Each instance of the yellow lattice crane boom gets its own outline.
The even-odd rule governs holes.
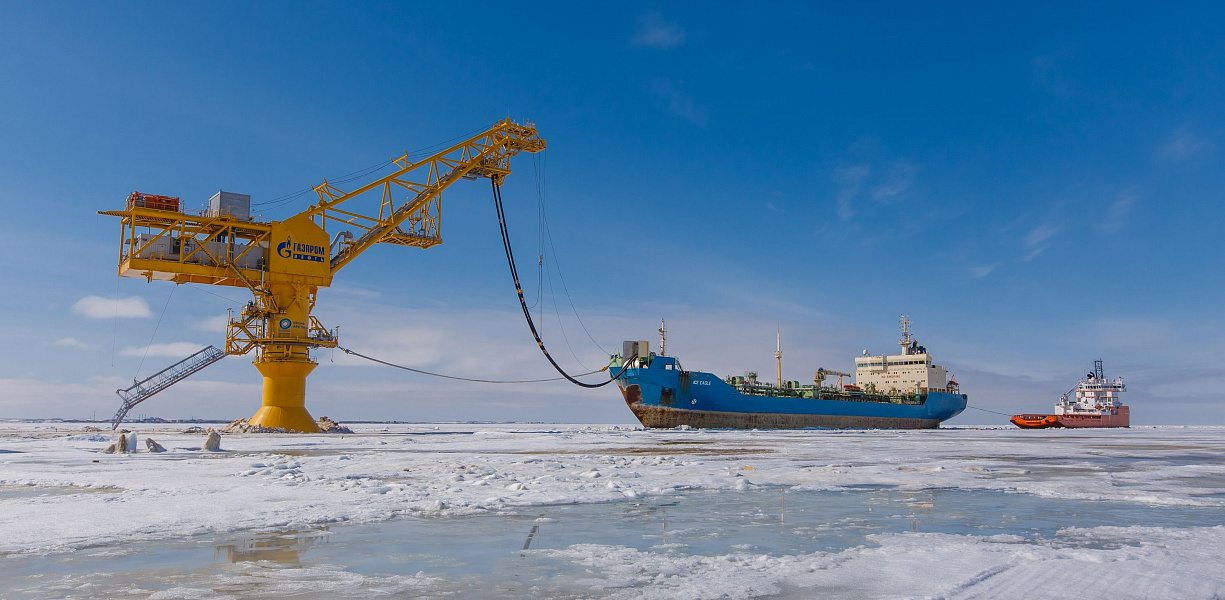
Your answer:
[[[254,364],[263,376],[262,406],[250,420],[252,424],[305,432],[317,431],[317,425],[305,407],[305,379],[317,364],[310,354],[312,348],[337,346],[337,336],[311,315],[318,288],[330,286],[334,274],[377,242],[427,248],[441,243],[441,192],[459,179],[490,178],[498,185],[510,172],[510,158],[520,152],[539,152],[546,147],[533,125],[504,120],[481,133],[423,159],[413,160],[408,153],[392,161],[397,169],[391,174],[346,193],[326,181],[313,188],[320,200],[297,215],[281,221],[260,222],[249,217],[249,197],[219,192],[204,212],[190,215],[180,209],[178,198],[132,193],[124,210],[98,213],[121,218],[122,230],[118,275],[187,283],[247,287],[254,299],[228,322],[225,352],[236,356],[255,351]],[[363,213],[354,200],[376,190],[382,194],[377,216]]]

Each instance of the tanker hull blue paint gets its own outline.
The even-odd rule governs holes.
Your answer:
[[[804,398],[782,395],[745,394],[715,375],[703,372],[682,371],[674,358],[652,356],[648,365],[628,369],[616,380],[629,407],[644,425],[650,427],[674,427],[681,424],[699,427],[769,427],[788,428],[811,427],[860,428],[933,428],[962,412],[968,403],[966,395],[935,391],[895,402],[879,400],[880,396],[860,395],[844,395],[834,398]]]

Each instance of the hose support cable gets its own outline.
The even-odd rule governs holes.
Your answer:
[[[498,218],[500,231],[509,268],[525,319],[538,346],[551,365],[567,380],[576,385],[586,388],[597,388],[602,387],[621,377],[637,357],[635,356],[625,360],[621,370],[606,381],[596,384],[585,383],[576,379],[565,371],[548,352],[537,330],[526,302],[518,274],[509,237],[500,190],[500,186],[496,180],[491,178],[491,182],[495,206]]]

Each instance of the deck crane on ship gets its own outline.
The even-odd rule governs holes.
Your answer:
[[[376,244],[391,244],[426,249],[441,243],[441,192],[460,179],[488,178],[498,187],[510,173],[510,158],[521,152],[538,153],[547,145],[531,123],[519,124],[506,118],[479,134],[417,161],[407,153],[393,161],[396,171],[347,193],[326,181],[312,188],[319,200],[302,212],[281,221],[262,221],[251,218],[249,197],[220,191],[210,202],[208,210],[193,215],[182,210],[178,198],[133,192],[123,210],[98,212],[121,219],[122,236],[117,275],[155,280],[248,288],[254,297],[227,325],[225,355],[255,354],[253,364],[263,377],[262,406],[249,421],[253,425],[303,432],[317,432],[318,426],[305,407],[306,378],[317,365],[311,349],[337,347],[337,334],[312,315],[319,288],[330,286],[337,272]],[[372,198],[376,189],[381,195],[376,217],[371,202],[359,208],[358,197]]]

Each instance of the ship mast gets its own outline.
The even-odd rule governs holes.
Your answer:
[[[909,315],[901,315],[899,322],[902,336],[898,343],[899,343],[902,348],[902,355],[910,355],[910,347],[913,341],[909,331],[910,322]]]
[[[661,326],[658,331],[660,335],[660,351],[659,356],[666,356],[666,321],[661,317]]]
[[[776,350],[775,354],[776,362],[776,372],[777,386],[781,388],[782,387],[781,368],[781,327],[776,332]]]

